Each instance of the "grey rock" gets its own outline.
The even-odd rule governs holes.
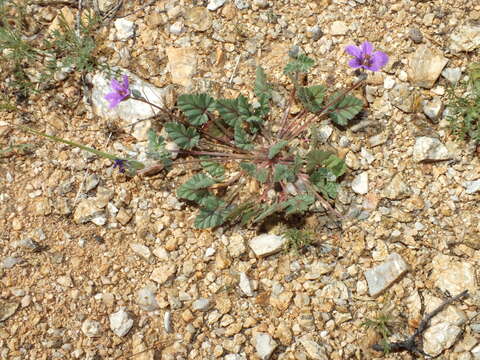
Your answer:
[[[382,196],[391,200],[399,200],[407,198],[411,195],[412,192],[410,188],[403,180],[401,173],[397,173],[392,179],[388,185],[384,188],[382,192]]]
[[[239,276],[240,274],[239,286],[242,291],[246,296],[250,297],[254,296],[254,294],[251,286],[250,281],[246,274],[244,272],[240,272]]]
[[[466,189],[465,193],[466,192],[468,194],[472,194],[477,192],[480,191],[480,179],[477,179],[479,180],[465,182],[464,185]]]
[[[99,183],[100,180],[97,174],[92,174],[88,176],[85,182],[85,192],[88,192],[94,189]]]
[[[326,263],[320,261],[316,261],[308,267],[308,271],[305,275],[306,280],[316,280],[320,278],[321,276],[326,274],[332,271],[333,269],[334,268],[330,265]]]
[[[328,360],[329,358],[327,355],[325,348],[314,341],[311,335],[303,335],[299,340],[302,345],[305,349],[310,359],[315,360]]]
[[[234,3],[237,8],[237,9],[241,10],[246,9],[250,7],[249,2],[246,0],[234,0]]]
[[[450,46],[450,50],[455,53],[458,53],[463,51],[468,52],[472,51],[480,47],[480,25],[463,25],[451,34],[450,39],[451,41]]]
[[[249,243],[250,248],[252,249],[256,256],[261,257],[269,256],[278,252],[282,250],[286,240],[283,236],[281,236],[270,234],[262,234],[251,239]]]
[[[440,98],[436,97],[430,101],[425,101],[423,104],[423,110],[426,116],[430,119],[434,121],[438,120],[443,110],[444,106],[442,101]]]
[[[441,72],[449,60],[443,56],[439,51],[432,49],[425,45],[421,45],[409,59],[407,74],[412,85],[430,89],[438,78]]]
[[[101,324],[98,322],[93,320],[87,319],[82,324],[81,329],[84,334],[88,337],[92,338],[99,337],[101,336],[102,332]]]
[[[260,332],[255,335],[254,340],[254,346],[258,355],[260,359],[265,360],[269,359],[274,351],[278,345],[269,334]]]
[[[173,331],[171,324],[171,313],[170,311],[166,311],[164,315],[164,328],[167,333],[172,333]]]
[[[9,269],[18,264],[22,263],[23,261],[24,260],[18,257],[17,257],[8,256],[4,258],[1,264],[1,267],[4,269]]]
[[[130,246],[134,253],[143,258],[147,261],[151,261],[152,259],[152,254],[149,248],[146,246],[142,244],[136,243],[131,243]]]
[[[368,285],[370,296],[377,296],[399,278],[408,270],[408,266],[398,253],[392,253],[387,257],[383,263],[369,270],[365,271],[365,275]]]
[[[427,161],[439,161],[451,159],[452,157],[445,145],[436,138],[424,136],[416,138],[413,150],[413,157],[414,161],[418,162]]]
[[[224,5],[225,1],[226,0],[210,0],[208,3],[207,8],[208,10],[213,11],[217,10],[219,8]]]
[[[353,191],[358,194],[363,195],[368,193],[369,186],[368,179],[368,173],[366,172],[362,172],[353,179],[351,186]]]
[[[146,119],[152,118],[161,111],[142,102],[131,99],[122,102],[113,109],[109,109],[109,102],[103,97],[108,93],[112,91],[110,85],[111,81],[105,74],[98,72],[93,76],[92,81],[93,86],[92,93],[92,100],[94,112],[100,117],[111,120],[120,119],[120,126],[127,127],[133,124],[133,131],[132,135],[139,141],[144,141],[148,140],[148,131],[151,127],[151,121]],[[173,102],[173,87],[158,88],[144,81],[127,70],[120,68],[113,68],[123,74],[129,77],[130,88],[139,92],[145,98],[155,105],[166,108]],[[138,120],[146,120],[140,122]]]
[[[333,128],[329,125],[323,125],[318,128],[317,133],[318,139],[320,143],[326,143],[333,131]]]
[[[126,312],[124,308],[123,308],[118,311],[114,313],[109,316],[110,328],[117,336],[122,337],[126,335],[133,326],[133,320],[128,312]]]
[[[133,37],[135,33],[135,24],[131,21],[128,20],[124,18],[120,18],[116,20],[115,20],[114,24],[116,31],[116,39],[121,41],[125,41]]]
[[[413,111],[414,99],[414,95],[412,90],[407,84],[400,83],[395,86],[389,93],[388,95],[391,102],[394,106],[403,111],[409,113]]]
[[[0,301],[0,322],[4,321],[13,315],[17,310],[20,304],[16,302],[8,302],[1,300]]]
[[[314,26],[308,29],[308,33],[310,34],[313,41],[316,41],[320,39],[324,34],[320,27],[317,25]]]
[[[460,68],[446,68],[442,71],[441,75],[446,79],[452,84],[454,85],[457,84],[461,77],[462,73]]]
[[[375,147],[383,144],[387,141],[389,136],[387,132],[383,132],[376,135],[372,136],[368,139],[368,141],[371,147]]]
[[[31,250],[36,250],[39,246],[39,244],[37,242],[30,238],[25,238],[20,240],[12,242],[11,244],[12,248],[14,248],[15,249],[19,247],[24,248]]]
[[[195,300],[192,305],[192,309],[196,311],[206,311],[210,308],[211,304],[211,302],[209,299],[205,298],[200,298],[196,300]]]
[[[142,287],[137,293],[137,304],[144,310],[149,311],[153,311],[158,309],[159,307],[158,303],[156,299],[155,294],[151,289],[147,287]]]
[[[416,44],[418,44],[422,42],[423,40],[423,36],[421,32],[418,28],[410,28],[408,34],[409,38]]]
[[[169,26],[169,32],[174,35],[178,35],[182,34],[185,30],[184,24],[183,20],[179,20]]]

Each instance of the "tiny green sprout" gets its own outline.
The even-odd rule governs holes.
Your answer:
[[[310,231],[293,228],[288,228],[283,234],[286,240],[284,247],[285,252],[292,252],[297,255],[303,250],[314,243],[314,233]]]

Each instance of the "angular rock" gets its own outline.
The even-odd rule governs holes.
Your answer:
[[[195,300],[192,305],[192,309],[196,311],[206,311],[210,308],[211,304],[211,302],[209,299],[205,298],[200,298],[196,300]]]
[[[114,313],[109,316],[110,328],[117,336],[122,337],[126,335],[133,326],[133,320],[128,312],[126,312],[123,308],[118,311]]]
[[[104,211],[98,205],[96,199],[89,198],[87,199],[82,199],[79,203],[76,208],[73,216],[74,220],[77,224],[84,224],[90,221],[96,217],[104,215]]]
[[[233,234],[230,239],[228,247],[229,253],[232,257],[237,258],[243,254],[246,250],[246,249],[243,236],[242,236],[238,234]]]
[[[450,46],[450,50],[455,53],[458,53],[463,51],[468,52],[472,51],[480,47],[480,25],[463,25],[451,34],[450,39],[451,41]]]
[[[120,126],[127,127],[134,124],[132,134],[138,141],[146,141],[148,138],[147,132],[151,127],[151,121],[144,119],[152,118],[161,111],[145,103],[131,99],[119,103],[114,109],[110,109],[108,101],[104,97],[106,94],[111,92],[111,81],[105,74],[98,72],[93,76],[92,81],[93,86],[92,93],[92,100],[94,112],[100,117],[113,120],[117,119],[121,120]],[[173,103],[174,93],[172,85],[164,88],[158,88],[144,81],[127,70],[120,68],[114,68],[122,74],[129,76],[130,89],[137,91],[152,103],[160,107],[169,108]],[[140,122],[138,120],[146,120]]]
[[[439,98],[434,98],[433,100],[424,102],[423,105],[423,110],[426,116],[430,119],[434,121],[438,120],[443,110],[444,106],[442,100]]]
[[[316,342],[313,339],[311,335],[303,335],[299,340],[302,345],[305,349],[310,359],[315,360],[328,360],[329,358],[327,355],[325,348],[320,345]]]
[[[253,343],[257,353],[260,359],[265,360],[269,359],[274,351],[278,345],[272,338],[269,334],[260,332],[255,335]]]
[[[345,35],[348,31],[349,30],[348,27],[345,22],[341,21],[334,21],[331,25],[330,30],[330,34],[333,35]]]
[[[154,269],[150,277],[150,279],[151,279],[161,285],[171,279],[176,272],[176,265],[173,263],[167,263],[169,264],[164,264]]]
[[[471,292],[475,292],[477,288],[475,269],[472,264],[464,261],[458,261],[453,257],[441,254],[437,254],[433,259],[432,264],[433,267],[431,277],[437,287],[444,291],[448,291],[451,296],[454,296],[465,290],[469,290]]]
[[[8,256],[4,258],[0,264],[0,267],[4,269],[9,269],[18,264],[22,263],[24,259],[17,257]]]
[[[351,186],[353,191],[358,194],[363,195],[367,194],[368,192],[369,187],[368,178],[368,173],[366,172],[362,172],[353,179]]]
[[[252,249],[256,256],[261,257],[269,256],[278,252],[282,250],[285,244],[286,240],[283,236],[281,236],[270,234],[262,234],[251,239],[249,243],[250,248]]]
[[[178,48],[170,47],[166,49],[166,53],[168,58],[168,67],[171,74],[172,82],[179,85],[183,86],[187,88],[191,87],[193,83],[192,79],[195,74],[197,70],[197,56],[196,51],[192,48]]]
[[[424,136],[416,138],[413,150],[413,157],[414,161],[418,162],[427,161],[437,161],[448,160],[452,158],[452,156],[449,152],[445,145],[436,138]]]
[[[152,254],[149,248],[146,246],[142,244],[136,243],[131,243],[130,246],[133,251],[139,256],[144,258],[145,260],[150,261],[151,261],[152,257]]]
[[[408,266],[398,253],[392,253],[387,257],[383,263],[369,270],[365,271],[365,275],[368,285],[370,296],[374,297],[378,295],[404,274],[408,270]]]
[[[407,71],[409,79],[412,85],[427,88],[431,88],[439,76],[448,61],[440,52],[425,45],[421,45],[409,59],[409,65]]]
[[[424,332],[423,337],[423,350],[432,357],[436,357],[446,349],[450,348],[455,342],[462,330],[459,326],[454,325],[444,322],[442,322],[435,325],[431,326]]]
[[[171,313],[170,311],[166,311],[164,315],[164,328],[167,333],[172,333],[173,330],[171,324]]]
[[[187,8],[185,13],[186,25],[190,27],[196,31],[203,32],[207,30],[211,27],[212,23],[209,12],[206,8],[197,6],[198,7]]]
[[[101,336],[102,332],[101,325],[99,322],[93,320],[87,319],[82,324],[81,331],[88,337],[93,338]]]
[[[465,193],[469,194],[473,194],[479,191],[480,191],[480,179],[477,179],[479,180],[465,182],[464,185],[466,189]]]
[[[224,5],[225,1],[226,0],[209,0],[207,7],[208,10],[213,11],[217,10],[219,8]]]
[[[139,306],[144,310],[149,311],[153,311],[159,308],[159,306],[154,293],[151,289],[147,287],[142,287],[137,293],[137,299],[136,301]]]
[[[133,37],[135,32],[135,24],[131,21],[128,20],[124,18],[119,18],[115,20],[114,24],[116,31],[116,36],[117,40],[124,41],[125,41]]]
[[[242,291],[246,296],[250,297],[254,296],[254,294],[251,286],[250,281],[246,274],[244,272],[240,272],[240,275],[239,286]]]
[[[246,0],[234,0],[234,3],[237,8],[237,9],[241,10],[246,9],[250,7],[249,2]]]
[[[399,109],[403,111],[408,113],[413,112],[414,102],[414,93],[410,87],[406,84],[400,83],[395,86],[389,93],[389,98],[392,104]]]
[[[137,333],[132,336],[132,353],[138,355],[135,355],[134,359],[137,360],[153,360],[156,358],[155,355],[155,349],[149,349],[143,340],[143,336],[141,333]],[[171,357],[172,359],[175,357]]]
[[[8,302],[1,300],[0,301],[0,322],[4,321],[13,315],[17,310],[20,304],[15,302]]]
[[[407,198],[411,195],[412,192],[410,188],[403,180],[401,173],[397,173],[386,187],[382,190],[382,196],[391,200],[399,200]]]
[[[461,77],[462,73],[461,69],[459,68],[446,68],[441,72],[442,76],[446,79],[452,84],[454,85],[457,84]]]

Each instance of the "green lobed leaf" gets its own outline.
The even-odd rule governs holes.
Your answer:
[[[200,136],[194,128],[187,128],[182,124],[172,122],[165,123],[165,128],[168,134],[177,145],[182,149],[191,149],[197,145],[200,139]]]
[[[205,189],[214,184],[215,184],[215,180],[204,174],[199,173],[195,175],[186,182],[180,186],[177,192],[177,197],[184,199],[197,202],[197,203],[201,204],[202,200],[212,195]]]
[[[310,206],[314,203],[315,199],[315,197],[311,195],[305,194],[301,194],[289,199],[284,203],[286,203],[285,210],[286,215],[288,215],[296,213],[302,213],[308,210]]]
[[[226,170],[223,166],[218,163],[214,161],[209,161],[206,157],[205,161],[201,161],[201,164],[205,171],[206,171],[213,177],[219,179],[224,175]]]
[[[215,103],[215,109],[219,112],[220,116],[229,126],[234,127],[238,124],[240,124],[252,115],[251,107],[246,98],[242,95],[241,95],[235,99],[218,99]]]
[[[338,185],[336,182],[336,176],[328,168],[322,168],[315,171],[311,174],[309,178],[311,183],[316,187],[316,189],[322,193],[324,197],[333,199],[336,197],[338,190]]]
[[[224,223],[228,217],[229,211],[226,207],[226,203],[214,196],[209,196],[202,201],[202,207],[200,211],[195,220],[195,228],[210,228],[218,226]]]
[[[248,138],[248,134],[246,132],[243,128],[241,124],[237,124],[235,127],[234,132],[234,141],[236,146],[242,149],[247,150],[251,150],[253,149],[253,145]]]
[[[355,117],[363,108],[363,102],[359,99],[355,97],[350,95],[346,95],[343,99],[331,108],[330,109],[329,116],[332,120],[335,123],[342,126],[346,126],[348,123],[348,121]],[[336,94],[332,96],[334,98],[339,95]]]
[[[288,141],[284,140],[281,141],[273,145],[269,150],[268,157],[269,159],[273,159],[288,143]]]
[[[268,177],[268,173],[267,169],[261,168],[263,169],[257,169],[257,168],[254,164],[245,162],[241,162],[240,164],[240,168],[246,172],[251,176],[256,179],[261,183],[265,183],[267,181]]]
[[[283,164],[276,164],[274,168],[274,172],[273,179],[274,182],[279,182],[284,180],[288,182],[292,182],[295,178],[295,174],[292,168],[287,165]]]
[[[255,94],[259,100],[262,96],[267,101],[271,99],[272,97],[271,87],[269,83],[268,85],[266,74],[264,70],[261,66],[257,66],[256,71],[255,87],[254,90]]]
[[[192,125],[197,126],[204,124],[208,121],[208,113],[213,111],[215,102],[213,98],[206,94],[202,93],[203,94],[186,94],[179,96],[177,104]]]
[[[296,57],[296,59],[289,62],[286,66],[284,70],[284,73],[288,75],[288,74],[297,73],[303,72],[304,73],[308,71],[314,64],[314,60],[310,58],[303,54],[302,54]]]
[[[336,156],[330,152],[315,149],[306,154],[306,169],[307,173],[311,173],[311,172],[319,167],[323,167],[327,168],[332,172],[335,177],[340,177],[345,173],[346,169],[346,165],[344,161]]]
[[[252,221],[255,222],[259,222],[277,212],[281,211],[287,206],[287,202],[278,202],[280,203],[275,203],[271,205],[266,205],[265,203],[263,211]]]
[[[323,85],[317,85],[316,86],[304,87],[299,87],[297,90],[297,94],[300,100],[306,109],[311,112],[317,112],[322,110],[322,105],[326,89]]]

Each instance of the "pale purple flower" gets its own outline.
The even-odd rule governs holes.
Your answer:
[[[130,96],[131,92],[129,88],[129,81],[127,75],[122,76],[123,83],[121,83],[115,79],[111,79],[111,87],[113,91],[105,95],[105,99],[109,102],[109,108],[111,109],[117,106],[120,102],[124,100]]]
[[[354,45],[350,45],[346,46],[345,51],[350,55],[355,57],[349,61],[349,66],[353,68],[361,68],[373,71],[379,71],[382,67],[386,65],[389,59],[388,55],[380,51],[373,52],[373,46],[370,42],[366,41],[359,47]]]

